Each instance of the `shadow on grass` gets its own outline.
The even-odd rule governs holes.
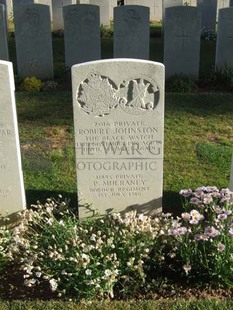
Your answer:
[[[47,198],[52,198],[57,199],[59,195],[62,195],[62,198],[69,201],[69,205],[70,209],[77,211],[78,201],[76,192],[70,192],[39,190],[26,190],[26,196],[28,208],[30,205],[38,203],[36,202],[39,201],[43,204],[45,203]],[[181,199],[179,195],[179,193],[171,191],[164,191],[162,200],[163,210],[164,213],[171,213],[175,216],[180,214],[182,210],[182,206]]]
[[[58,195],[62,195],[62,199],[70,201],[69,202],[69,206],[72,210],[77,209],[77,196],[76,192],[72,193],[68,192],[57,191],[37,190],[26,190],[26,195],[27,205],[28,207],[32,205],[32,204],[36,204],[38,200],[39,201],[43,204],[45,203],[47,198],[52,198],[56,199],[60,196]]]

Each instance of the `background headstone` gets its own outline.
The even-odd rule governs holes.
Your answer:
[[[18,5],[14,6],[15,35],[16,45],[18,74],[24,77],[35,76],[41,79],[48,79],[53,78],[53,64],[52,41],[51,35],[50,14],[48,5],[34,4],[30,4],[28,5]]]
[[[110,1],[109,16],[111,20],[112,20],[114,16],[114,7],[117,7],[117,0],[110,0],[109,3]]]
[[[165,18],[165,12],[166,8],[177,6],[183,6],[183,0],[163,0],[162,5],[162,16],[163,24],[164,26]]]
[[[233,6],[233,0],[230,0],[230,6]]]
[[[216,32],[216,27],[217,7],[217,0],[197,0],[197,6],[200,11],[201,17],[201,24],[202,34],[206,36],[209,34],[207,33],[211,33],[211,34]]]
[[[218,21],[218,17],[219,9],[226,8],[228,8],[230,5],[230,0],[217,0],[217,19]]]
[[[131,5],[133,6],[120,6],[114,9],[114,57],[117,58],[121,57],[146,59],[149,59],[149,38],[150,34],[149,23],[149,7],[137,6]]]
[[[48,5],[50,10],[50,16],[52,22],[53,19],[52,4],[52,0],[37,0],[38,5],[39,4]]]
[[[230,183],[229,188],[232,192],[233,190],[233,153],[232,155],[231,170],[230,179]]]
[[[162,209],[163,157],[164,107],[164,66],[159,63],[135,59],[113,59],[91,62],[73,66],[72,71],[73,104],[74,114],[76,163],[79,198],[80,204],[88,203],[92,204],[90,209],[94,209],[101,214],[111,210],[117,212],[125,210],[135,210],[145,213],[152,213]],[[79,212],[81,218],[91,215],[86,208],[80,207]]]
[[[52,27],[53,31],[58,30],[62,30],[64,29],[63,14],[63,6],[74,4],[75,4],[75,1],[73,0],[52,0],[52,18],[53,16],[52,23]]]
[[[13,7],[14,5],[29,4],[33,4],[37,1],[33,0],[12,0],[13,2]]]
[[[14,91],[14,79],[12,63],[4,61],[0,61],[0,138],[0,212],[1,216],[7,216],[22,210],[26,208],[26,203],[23,179],[21,159],[17,119]]]
[[[150,11],[150,20],[155,20],[160,21],[162,18],[162,0],[125,0],[124,3],[124,5],[138,5],[145,6],[149,7]]]
[[[0,60],[9,60],[8,45],[7,33],[6,24],[5,7],[4,5],[0,5]]]
[[[89,4],[96,5],[98,5],[100,9],[100,24],[104,26],[110,26],[110,1],[108,0],[89,0]]]
[[[220,9],[219,12],[218,30],[217,34],[216,53],[216,59],[215,64],[217,69],[220,69],[225,67],[226,66],[233,69],[233,7],[228,8]]]
[[[100,32],[100,23],[99,6],[97,6],[86,4],[79,4],[75,5],[66,6],[63,8],[64,20],[64,28],[65,50],[65,60],[66,66],[71,67],[72,65],[92,60],[96,60],[101,59]]]
[[[200,48],[200,36],[201,24],[199,12],[197,8],[188,6],[181,7],[166,8],[166,15],[164,29],[164,63],[166,70],[166,78],[167,78],[173,75],[182,73],[184,74],[191,75],[196,78],[198,78],[199,70]]]
[[[5,20],[6,26],[6,30],[8,34],[8,9],[7,0],[0,0],[0,5],[3,5],[4,7]]]
[[[187,0],[185,1],[186,0],[183,1],[185,6],[187,4],[190,6],[196,6],[197,4],[197,0]]]

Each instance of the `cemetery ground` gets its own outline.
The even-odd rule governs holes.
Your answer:
[[[23,273],[14,265],[8,266],[2,276],[0,297],[3,301],[0,305],[1,309],[62,309],[152,309],[228,309],[232,308],[232,265],[226,265],[232,250],[232,240],[228,256],[224,255],[224,262],[219,258],[218,270],[212,269],[212,274],[204,274],[208,269],[204,264],[215,258],[208,251],[206,260],[200,261],[200,256],[196,256],[195,267],[200,263],[200,270],[196,269],[195,277],[191,278],[190,266],[185,266],[186,270],[173,264],[172,255],[179,253],[180,260],[187,256],[194,259],[194,252],[181,234],[171,242],[175,253],[170,252],[171,256],[164,267],[163,258],[158,256],[162,248],[166,248],[163,243],[153,243],[149,235],[133,233],[133,227],[125,225],[124,229],[125,237],[129,242],[122,242],[118,253],[122,260],[127,277],[121,280],[123,286],[114,287],[114,299],[130,299],[130,301],[83,303],[79,305],[74,302],[47,301],[45,306],[44,301],[26,302],[27,299],[56,299],[57,295],[49,290],[58,284],[50,280],[35,287],[32,281],[32,287],[23,287]],[[196,84],[179,77],[170,86],[174,92],[166,92],[165,114],[164,185],[163,210],[179,216],[183,211],[179,192],[183,189],[194,189],[201,186],[216,186],[220,189],[228,187],[230,176],[230,167],[233,139],[233,94],[225,91],[230,88],[231,70],[224,76],[210,74],[214,61],[215,41],[202,40],[201,79]],[[55,80],[58,84],[56,91],[26,92],[22,90],[22,79],[16,78],[17,87],[16,98],[25,186],[28,205],[36,204],[39,199],[43,204],[49,196],[57,199],[60,193],[66,203],[57,203],[56,209],[65,209],[68,203],[74,214],[77,203],[76,192],[76,179],[74,145],[74,134],[69,72],[64,69],[63,38],[57,34],[54,38]],[[40,219],[33,218],[34,223],[27,222],[28,227],[39,230],[44,239],[39,239],[39,233],[33,238],[30,230],[23,240],[29,244],[31,253],[37,255],[44,250],[49,254],[49,246],[53,246],[52,237],[55,233],[64,245],[65,239],[74,228],[73,218],[50,214],[57,226],[48,224],[49,216],[43,205]],[[162,277],[156,277],[156,282],[144,283],[144,271],[140,273],[140,253],[145,261],[148,257],[147,250],[154,251],[152,266],[159,266]],[[104,233],[113,238],[111,234],[120,222],[119,218],[109,218],[102,223],[101,220],[84,224],[83,229],[89,231],[91,236],[102,228],[102,238]],[[158,29],[154,28],[152,32],[155,36],[152,41],[158,48],[154,50],[152,60],[162,61],[162,40]],[[96,295],[88,283],[79,278],[80,285],[87,289],[83,291],[75,283],[77,290],[84,300]],[[112,57],[112,39],[105,39],[101,42],[104,47],[104,58]],[[134,218],[132,213],[133,221],[138,231],[148,222],[146,218]],[[42,260],[45,268],[60,268],[52,264],[56,260],[51,256],[48,262]],[[111,291],[110,286],[113,284],[106,281],[101,287],[104,295]],[[181,246],[183,242],[191,252],[175,250],[176,242]],[[10,45],[11,59],[15,59],[14,48],[14,38],[11,38]],[[26,274],[30,275],[29,267],[26,263],[31,257],[25,257],[24,265]],[[219,273],[217,279],[214,273],[223,271],[226,282],[222,283]],[[107,278],[107,265],[111,266],[112,257],[109,258],[103,271]],[[131,256],[126,254],[131,246],[135,246],[135,251]],[[135,259],[134,269],[128,264],[130,260]],[[96,270],[103,270],[96,265],[96,261],[91,261]],[[157,224],[153,222],[153,233],[157,232]],[[72,288],[66,282],[66,290],[72,292]],[[214,242],[205,249],[213,250]],[[216,251],[216,257],[220,257],[221,249]],[[86,269],[85,277],[90,275],[90,270]],[[69,248],[67,252],[71,258],[73,254]],[[172,223],[169,215],[166,223]],[[11,301],[19,298],[25,301]],[[105,256],[111,255],[105,251]],[[47,206],[51,206],[52,199]],[[181,93],[186,90],[192,91]]]

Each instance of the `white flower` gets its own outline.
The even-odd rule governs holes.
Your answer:
[[[89,269],[86,269],[85,271],[86,275],[90,276],[92,273],[93,272]]]
[[[49,280],[50,287],[52,291],[52,292],[56,291],[56,290],[58,286],[57,281],[56,280],[52,278],[53,279]]]
[[[105,272],[105,276],[107,276],[107,277],[112,275],[112,271],[108,269],[106,269]]]
[[[186,274],[188,274],[191,270],[191,265],[187,264],[183,265],[183,268]]]

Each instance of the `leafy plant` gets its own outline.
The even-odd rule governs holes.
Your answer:
[[[45,83],[44,81],[43,90],[43,91],[47,91],[47,92],[56,90],[58,86],[58,83],[54,81],[46,81]]]
[[[42,89],[44,84],[41,80],[36,78],[37,77],[31,76],[33,77],[28,77],[24,79],[21,85],[21,89],[26,91],[29,92],[38,92]]]
[[[113,36],[113,31],[112,27],[108,27],[108,26],[101,25],[100,28],[101,38],[112,38]]]
[[[194,91],[196,85],[195,82],[194,78],[188,75],[182,74],[176,74],[169,78],[166,82],[166,91],[175,92],[182,92],[180,93],[190,92]]]
[[[177,244],[177,253],[184,271],[188,278],[194,278],[197,280],[211,282],[217,284],[223,283],[227,285],[233,286],[233,216],[232,212],[233,206],[233,193],[226,189],[219,190],[216,186],[198,187],[195,191],[189,190],[181,190],[180,194],[183,198],[184,211],[175,223],[174,228],[168,233],[175,237]]]

